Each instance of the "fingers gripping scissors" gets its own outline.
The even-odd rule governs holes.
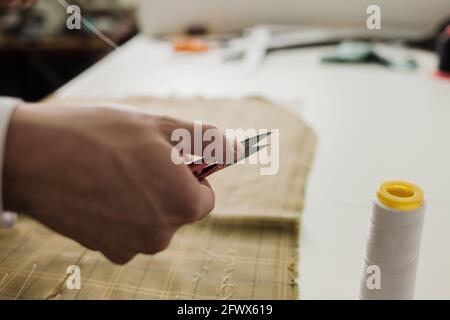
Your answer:
[[[210,175],[249,157],[251,155],[267,147],[269,144],[261,145],[257,144],[266,137],[270,136],[271,132],[269,132],[257,135],[246,139],[240,142],[244,148],[244,154],[240,157],[234,160],[230,163],[221,163],[217,162],[211,163],[206,163],[203,157],[199,159],[194,160],[187,163],[186,164],[191,170],[195,176],[199,179],[203,179]]]

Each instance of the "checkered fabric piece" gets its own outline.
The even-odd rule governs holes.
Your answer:
[[[242,165],[232,166],[210,177],[210,181],[217,193],[216,207],[209,217],[195,224],[182,227],[175,235],[168,249],[156,255],[140,255],[124,266],[114,265],[97,252],[89,251],[77,243],[53,232],[32,219],[22,216],[12,230],[0,230],[0,299],[298,299],[297,271],[300,213],[303,203],[308,167],[302,163],[311,163],[316,141],[313,131],[297,117],[285,109],[260,99],[232,100],[131,98],[118,102],[128,104],[158,114],[163,114],[191,120],[201,120],[215,124],[222,128],[251,128],[280,129],[280,148],[282,152],[288,150],[290,157],[281,156],[279,174],[272,176],[260,176],[258,166]],[[81,269],[81,289],[69,289],[67,268],[74,265]],[[82,103],[78,100],[52,102],[59,105]],[[99,101],[83,101],[87,105],[97,105]]]

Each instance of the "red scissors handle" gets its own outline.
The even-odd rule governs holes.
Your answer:
[[[245,140],[240,142],[244,148],[245,152],[243,156],[232,163],[229,164],[225,163],[206,163],[203,158],[199,159],[186,163],[192,172],[198,179],[202,179],[233,164],[234,164],[241,160],[246,158],[264,148],[269,145],[259,145],[253,146],[256,144],[262,139],[263,139],[272,133],[269,131],[250,138],[245,139]]]
[[[198,163],[192,162],[187,164],[190,169],[195,176],[199,179],[202,179],[226,167],[228,165],[224,164],[214,163],[216,164]]]

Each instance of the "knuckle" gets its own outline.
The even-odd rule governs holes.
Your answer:
[[[112,262],[119,265],[123,265],[130,261],[131,259],[126,258],[121,256],[110,255],[106,255],[107,258]]]
[[[170,116],[165,115],[161,115],[159,118],[161,123],[172,123],[176,122],[175,118],[174,118]]]
[[[220,134],[221,132],[218,126],[217,126],[213,124],[208,124],[206,125],[208,129],[215,131],[218,131]]]
[[[171,118],[173,117],[163,115],[159,117],[158,122],[159,127],[164,130],[164,129],[172,127],[173,124],[177,122],[176,121],[175,118]]]
[[[106,252],[102,252],[107,259],[114,263],[119,265],[123,265],[127,263],[133,259],[135,255],[136,254],[124,253],[118,253]]]
[[[152,241],[149,245],[147,243],[148,248],[144,251],[144,253],[153,254],[163,251],[169,247],[172,237],[172,235],[166,234],[162,234]]]
[[[99,104],[101,105],[97,105],[96,109],[95,109],[97,113],[104,116],[113,117],[119,117],[123,116],[124,112],[125,111],[121,110],[116,106],[114,106],[110,104]]]
[[[85,239],[81,239],[77,241],[83,246],[92,251],[95,251],[99,250],[99,246],[95,243],[96,242],[91,240]]]

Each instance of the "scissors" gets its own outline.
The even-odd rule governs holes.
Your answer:
[[[211,163],[206,163],[203,157],[199,159],[194,160],[187,163],[186,164],[191,170],[194,175],[199,179],[203,179],[214,173],[219,171],[240,161],[247,158],[251,155],[267,147],[269,144],[262,145],[258,145],[259,141],[271,135],[270,131],[246,139],[240,142],[244,148],[244,154],[239,158],[230,163],[221,163],[217,162]]]

